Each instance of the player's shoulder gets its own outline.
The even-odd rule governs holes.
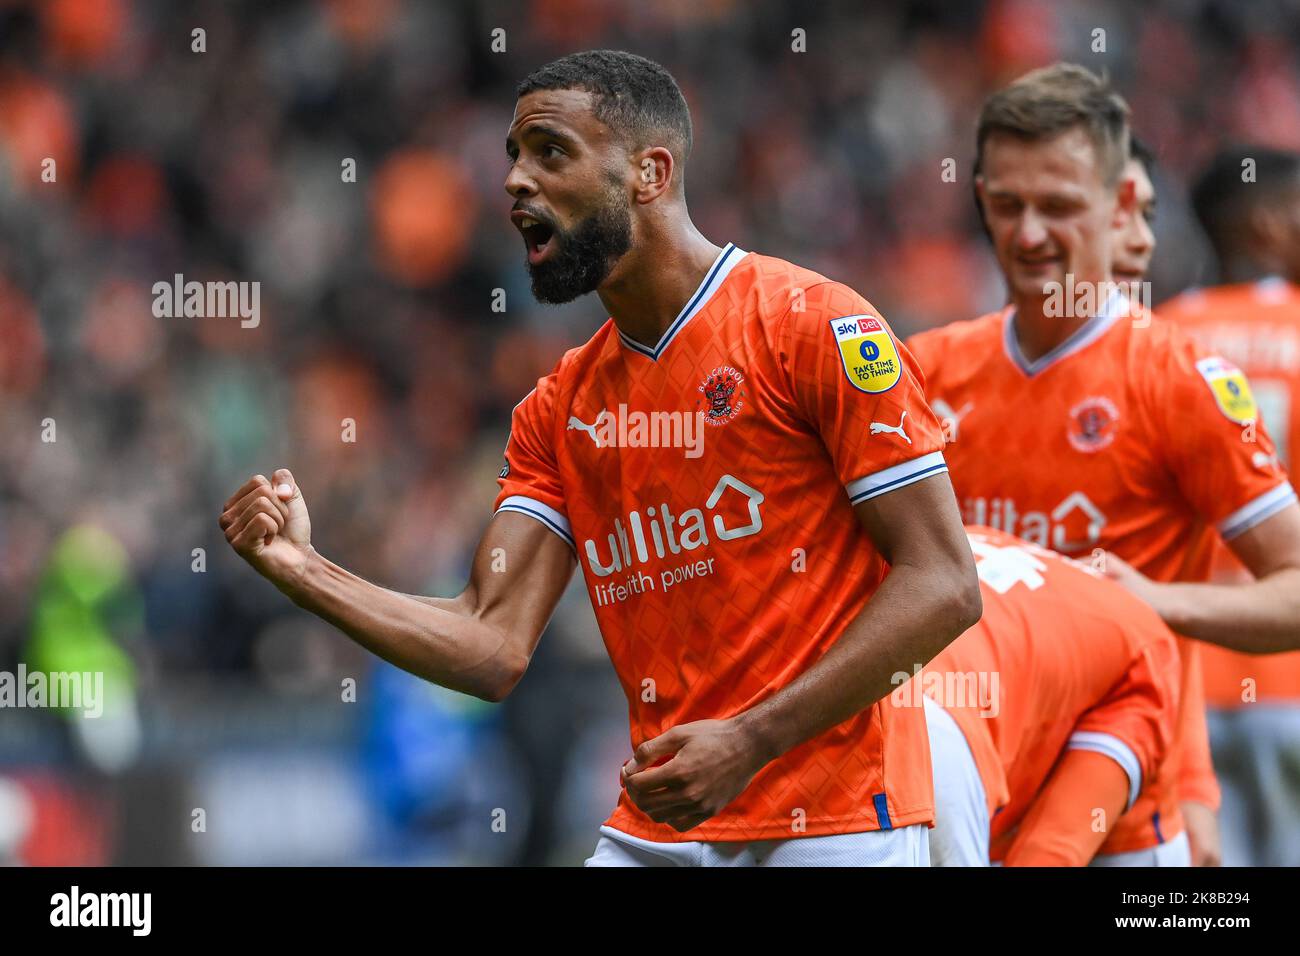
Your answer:
[[[806,287],[831,281],[819,273],[782,258],[751,252],[745,258],[737,269],[737,274],[744,272],[748,274],[750,282],[754,285],[775,289],[795,287]]]
[[[1208,380],[1220,373],[1240,374],[1236,366],[1196,336],[1188,325],[1172,317],[1163,306],[1136,320],[1122,320],[1126,327],[1121,334],[1125,339],[1126,375],[1158,396],[1177,390],[1182,382]]]
[[[1167,632],[1157,614],[1145,603],[1116,582],[1108,579],[1096,560],[1077,559],[1026,541],[999,529],[968,525],[966,530],[978,562],[993,561],[993,567],[985,576],[1001,575],[1005,580],[1018,576],[1027,582],[1027,587],[1011,589],[992,598],[996,602],[1008,602],[1007,594],[1014,595],[1022,606],[1021,613],[1059,619],[1062,615],[1077,618],[1095,613],[1097,617],[1124,625],[1113,632],[1132,648],[1136,639],[1149,635],[1156,639]],[[1100,628],[1074,630],[1079,634],[1087,633],[1097,639],[1096,648],[1101,651]]]
[[[961,320],[924,330],[909,337],[907,341],[908,348],[915,352],[919,349],[946,348],[974,343],[985,340],[995,340],[1000,338],[1003,333],[1003,326],[1006,308],[967,320]]]
[[[763,318],[777,320],[787,317],[794,326],[818,326],[835,318],[866,313],[878,316],[878,312],[864,297],[848,285],[784,259],[750,252],[738,270],[741,281],[747,284],[752,308]]]
[[[1279,308],[1300,308],[1300,287],[1278,276],[1271,276],[1253,281],[1205,287],[1192,287],[1161,304],[1157,311],[1167,319],[1189,324],[1204,322],[1248,322],[1253,318]]]
[[[1208,317],[1211,312],[1220,305],[1224,298],[1224,287],[1212,287],[1192,286],[1158,305],[1157,311],[1164,319],[1178,321],[1192,321]]]
[[[967,378],[979,367],[987,367],[993,356],[1000,355],[1006,308],[971,319],[953,322],[914,334],[906,340],[905,345],[924,371],[930,386],[937,386],[941,377],[950,384],[957,378]]]

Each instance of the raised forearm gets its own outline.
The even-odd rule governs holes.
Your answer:
[[[512,688],[528,662],[511,649],[504,635],[459,606],[458,599],[417,598],[379,587],[347,571],[316,553],[297,584],[283,589],[295,603],[339,628],[361,646],[394,665],[431,682],[487,700],[499,700]]]
[[[1171,628],[1184,635],[1240,651],[1266,653],[1300,649],[1300,568],[1284,568],[1262,579],[1242,584],[1221,585],[1207,584],[1161,584],[1157,608]]]
[[[741,715],[742,724],[755,736],[768,759],[773,759],[812,737],[839,724],[889,694],[895,687],[894,676],[900,672],[912,674],[916,665],[924,665],[980,617],[979,591],[972,571],[965,566],[896,564],[867,604],[823,658],[785,688]]]

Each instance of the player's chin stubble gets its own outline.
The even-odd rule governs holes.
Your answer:
[[[566,303],[595,290],[607,276],[617,262],[631,247],[631,220],[626,198],[614,193],[602,208],[569,231],[555,230],[551,241],[557,245],[550,259],[538,265],[529,265],[533,294],[539,302],[549,304]]]

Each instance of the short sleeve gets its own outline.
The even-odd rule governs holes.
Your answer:
[[[1129,793],[1125,809],[1130,808],[1147,782],[1153,780],[1174,743],[1177,723],[1180,668],[1176,642],[1171,633],[1164,633],[1158,639],[1145,641],[1140,652],[1105,698],[1080,717],[1068,743],[1068,748],[1097,751],[1111,757],[1124,769],[1129,781]]]
[[[944,439],[942,427],[925,400],[922,377],[912,357],[874,307],[850,289],[836,282],[823,282],[806,289],[801,308],[787,312],[782,359],[797,410],[823,440],[839,478],[854,505],[947,470],[942,453]]]
[[[572,546],[573,538],[565,504],[563,484],[555,454],[553,439],[554,432],[555,396],[558,385],[558,375],[554,373],[544,379],[515,407],[505,453],[505,464],[498,477],[499,491],[495,505],[495,512],[510,511],[525,514],[543,523]]]
[[[1170,440],[1168,460],[1183,496],[1206,521],[1214,525],[1226,542],[1244,533],[1296,501],[1296,496],[1263,423],[1246,377],[1236,366],[1221,357],[1203,351],[1180,334],[1165,353],[1160,371],[1161,395],[1153,412],[1159,431]]]

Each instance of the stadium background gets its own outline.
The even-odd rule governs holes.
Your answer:
[[[504,137],[518,80],[544,61],[576,49],[609,46],[647,54],[674,71],[692,107],[697,139],[687,188],[694,219],[708,237],[793,260],[856,287],[905,333],[1000,306],[1003,286],[973,210],[969,178],[975,115],[983,95],[1027,69],[1064,57],[1110,73],[1133,107],[1135,128],[1159,156],[1154,301],[1212,276],[1184,198],[1188,176],[1231,138],[1300,148],[1300,5],[1275,1],[786,3],[731,0],[533,0],[529,2],[0,0],[0,669],[103,670],[121,706],[96,722],[48,710],[0,709],[0,863],[574,863],[584,858],[617,794],[617,767],[627,755],[625,709],[580,586],[570,590],[517,694],[495,707],[430,687],[370,658],[329,627],[293,607],[229,551],[215,523],[222,502],[249,473],[289,465],[305,488],[318,549],[366,577],[400,590],[450,594],[464,583],[468,554],[488,516],[512,405],[605,318],[594,296],[557,309],[532,302],[519,238],[506,218]],[[261,324],[244,329],[237,318],[154,318],[151,287],[179,272],[189,280],[260,281]],[[341,181],[343,159],[356,159],[356,183]],[[342,419],[356,420],[356,442],[341,441]],[[190,50],[195,27],[206,30],[206,53]],[[41,181],[44,158],[56,159],[57,181]],[[344,679],[356,680],[356,702],[342,700]],[[942,180],[944,160],[955,159],[956,182]]]

